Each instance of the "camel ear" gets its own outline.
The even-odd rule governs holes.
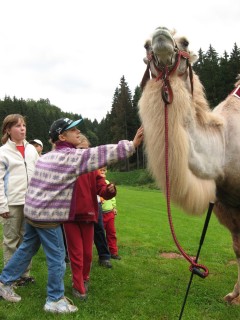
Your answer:
[[[189,60],[190,64],[194,64],[198,59],[198,55],[196,54],[192,51],[189,52],[190,56],[190,59]]]
[[[144,43],[144,48],[148,51],[151,47],[151,40],[146,40],[145,45]]]
[[[177,32],[177,31],[174,27],[174,29],[169,30],[172,36],[174,36]]]
[[[143,60],[145,64],[148,64],[148,60],[147,57],[144,57]]]
[[[144,47],[146,50],[146,54],[147,56],[152,49],[151,45],[151,43],[152,45],[151,40],[146,40],[145,45],[144,43]],[[145,64],[148,64],[148,58],[146,57],[144,57],[143,60]]]

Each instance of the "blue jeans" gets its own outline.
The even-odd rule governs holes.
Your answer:
[[[64,259],[65,259],[65,250],[61,227],[60,225],[55,228],[38,228],[26,223],[25,228],[25,235],[24,233],[23,241],[19,247],[15,252],[2,271],[0,277],[0,281],[5,284],[10,285],[24,274],[32,258],[38,251],[41,244],[45,253],[47,261],[48,269],[47,300],[50,301],[57,301],[64,296],[64,280],[63,282],[66,266]]]
[[[102,213],[101,205],[99,205],[98,215],[98,223],[94,223],[94,241],[96,248],[98,252],[99,258],[101,260],[110,260],[111,256],[108,246],[106,238],[105,231],[103,224]]]

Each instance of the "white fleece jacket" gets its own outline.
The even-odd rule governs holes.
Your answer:
[[[9,139],[4,145],[0,147],[0,213],[9,212],[8,205],[21,205],[25,203],[25,197],[28,185],[31,178],[33,174],[35,168],[35,164],[39,157],[39,156],[34,146],[30,144],[24,139],[25,153],[25,158],[23,158],[21,154],[17,148],[15,143]]]

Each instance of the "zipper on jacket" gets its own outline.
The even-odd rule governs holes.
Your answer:
[[[27,182],[27,187],[28,185],[28,175],[27,168],[27,164],[25,160],[25,157],[24,159],[24,163],[26,172]]]

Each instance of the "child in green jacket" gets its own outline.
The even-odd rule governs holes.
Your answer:
[[[114,196],[112,199],[108,200],[102,199],[101,206],[102,204],[102,210],[103,222],[106,233],[106,236],[110,253],[111,253],[111,258],[114,259],[120,260],[121,258],[118,254],[118,250],[116,233],[115,222],[115,217],[117,214],[116,203],[116,199]],[[107,167],[103,167],[99,169],[101,176],[105,178],[106,183],[109,184],[109,180],[106,180]]]

